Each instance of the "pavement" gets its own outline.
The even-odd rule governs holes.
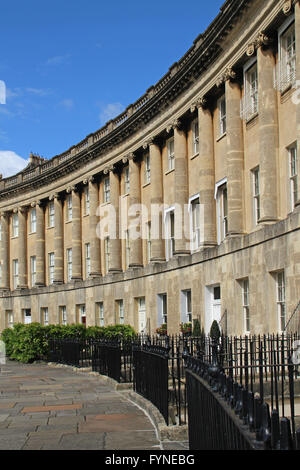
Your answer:
[[[72,368],[60,367],[43,363],[23,364],[13,361],[7,361],[5,365],[0,365],[0,450],[150,450],[154,451],[169,450],[188,450],[188,442],[161,441],[154,423],[147,411],[130,399],[126,393],[118,391],[99,376],[75,372]]]

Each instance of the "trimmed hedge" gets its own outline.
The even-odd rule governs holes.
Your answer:
[[[104,327],[93,326],[87,327],[81,324],[61,325],[53,325],[43,326],[38,323],[33,323],[25,325],[21,323],[16,323],[13,328],[8,328],[2,331],[1,338],[4,342],[6,347],[6,353],[9,358],[15,360],[25,363],[30,363],[36,360],[42,359],[46,354],[48,350],[48,340],[52,338],[76,338],[80,339],[89,338],[108,338],[119,337],[124,339],[135,336],[137,334],[130,325],[115,325]]]

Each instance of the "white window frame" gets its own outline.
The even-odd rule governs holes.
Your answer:
[[[67,325],[67,310],[66,306],[60,306],[59,309],[59,323],[63,325]]]
[[[192,136],[193,152],[193,156],[195,156],[199,154],[199,122],[198,118],[195,118],[192,122]]]
[[[124,176],[124,190],[125,194],[129,194],[130,192],[130,173],[129,166],[127,166],[125,167]]]
[[[72,194],[69,194],[67,197],[67,220],[68,222],[72,221],[73,210],[72,203]]]
[[[223,242],[226,237],[228,233],[228,196],[227,199],[227,214],[224,214],[224,193],[219,191],[223,188],[222,187],[226,185],[226,191],[227,189],[227,177],[218,182],[215,186],[215,197],[217,208],[217,231],[218,243],[219,245]]]
[[[103,191],[104,203],[109,203],[110,201],[110,176],[106,176],[103,180]]]
[[[174,137],[169,138],[166,143],[167,145],[168,164],[168,171],[171,171],[175,169],[175,141]],[[173,146],[173,150],[172,148]]]
[[[70,282],[72,278],[72,248],[68,248],[66,253],[67,255],[67,281]]]
[[[31,233],[36,233],[37,223],[37,219],[36,208],[32,208],[31,210],[30,217],[30,227]]]
[[[31,276],[31,283],[32,287],[34,287],[36,283],[36,256],[31,256],[30,258]]]
[[[14,315],[12,310],[7,310],[6,313],[6,322],[7,328],[13,328],[14,324]]]
[[[84,188],[85,202],[85,215],[89,215],[90,213],[90,195],[89,188],[88,186]]]
[[[54,276],[55,260],[55,254],[54,252],[50,252],[49,254],[48,252],[48,260],[49,264],[48,268],[49,276],[49,284],[53,284],[54,280]]]
[[[294,211],[295,207],[298,197],[298,172],[297,163],[298,165],[297,158],[298,158],[297,151],[297,144],[294,144],[288,148],[289,162],[289,166],[290,198],[290,203],[291,211]]]
[[[201,245],[201,212],[200,197],[200,193],[199,193],[189,198],[188,211],[190,215],[190,226],[191,242],[190,240],[191,246],[191,251],[198,251]],[[195,222],[194,218],[193,207],[195,203],[198,199],[199,201],[198,207],[199,211],[199,227],[195,226]]]
[[[18,259],[14,259],[12,262],[13,266],[13,271],[12,269],[13,277],[13,288],[16,290],[19,284],[19,266]]]
[[[168,325],[168,304],[167,293],[162,293],[157,295],[157,304],[158,312],[157,323],[158,327],[162,326],[164,324]]]
[[[252,181],[253,203],[253,213],[254,223],[256,227],[258,225],[261,213],[260,194],[260,170],[259,166],[251,170],[252,177]]]
[[[96,303],[96,313],[97,311],[96,318],[96,325],[99,325],[100,327],[104,327],[105,323],[104,312],[104,302],[102,301]]]
[[[125,264],[127,270],[129,268],[130,258],[130,241],[129,230],[126,230],[125,233]]]
[[[173,206],[164,211],[165,236],[166,260],[168,261],[174,256],[175,248],[175,207]],[[172,231],[171,222],[171,215],[173,215],[174,221],[174,233],[172,238],[172,236],[171,229]]]
[[[227,130],[227,119],[226,100],[226,96],[225,94],[218,100],[217,104],[219,115],[219,138],[220,138],[226,134]]]
[[[151,245],[152,241],[151,240],[151,221],[149,221],[146,223],[146,227],[147,245],[147,257],[148,263],[150,263],[152,254],[151,249]]]
[[[278,324],[279,333],[280,332],[284,332],[286,324],[286,305],[285,292],[286,288],[285,277],[285,273],[283,269],[282,271],[278,271],[276,274],[276,280],[277,302]]]
[[[117,312],[118,324],[123,325],[124,325],[125,321],[124,307],[124,303],[123,299],[121,299],[116,301],[117,305]]]
[[[257,57],[254,57],[246,63],[243,69],[244,83],[244,93],[243,98],[241,104],[241,118],[248,121],[257,115],[259,111],[258,92],[258,76],[257,61]],[[254,72],[256,79],[252,80],[253,76],[252,75]]]
[[[77,306],[78,310],[78,317],[79,323],[86,325],[86,308],[85,304],[81,304]],[[85,318],[85,321],[83,321],[83,318]]]
[[[181,290],[181,322],[184,323],[192,323],[192,293],[191,289]],[[190,299],[190,311],[189,308],[189,297]]]
[[[13,237],[18,237],[19,235],[19,215],[16,213],[17,214],[13,214],[12,221],[12,233]]]
[[[151,168],[150,155],[149,153],[145,155],[145,183],[147,184],[151,182]]]
[[[105,262],[105,269],[107,275],[109,273],[110,255],[110,242],[109,237],[106,237],[104,240],[104,244]]]
[[[251,330],[250,325],[250,316],[249,295],[249,279],[248,278],[242,280],[242,303],[243,315],[244,327],[244,331],[246,335],[249,335]]]
[[[48,210],[48,226],[49,228],[53,228],[55,225],[55,210],[54,201],[50,201],[49,203]]]
[[[49,316],[48,307],[42,307],[41,310],[41,324],[44,326],[48,326],[49,324]]]
[[[283,94],[291,85],[294,86],[296,79],[296,40],[295,43],[295,50],[294,54],[290,60],[293,65],[289,69],[289,63],[288,58],[287,51],[284,45],[285,37],[287,34],[289,29],[294,25],[294,33],[296,33],[295,22],[295,16],[293,13],[282,25],[278,30],[278,43],[279,59],[277,67],[275,84],[277,89]]]
[[[86,278],[88,278],[91,272],[91,266],[90,249],[90,243],[86,243],[85,246],[85,264],[86,274]]]

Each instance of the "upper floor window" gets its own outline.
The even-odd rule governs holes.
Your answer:
[[[250,320],[249,299],[249,281],[250,280],[246,279],[242,281],[242,301],[243,309],[244,327],[245,333],[248,334],[250,333]]]
[[[86,273],[86,278],[88,278],[90,274],[91,270],[91,266],[90,249],[90,243],[86,243],[88,244],[85,244],[85,255]]]
[[[223,97],[219,99],[218,103],[219,117],[219,133],[220,137],[224,135],[226,132],[227,127],[226,124],[226,103],[225,94]]]
[[[70,281],[71,281],[72,277],[72,249],[70,248],[71,249],[67,249],[67,280]]]
[[[277,83],[278,87],[281,92],[285,91],[288,87],[294,83],[296,79],[296,48],[295,27],[294,16],[291,16],[283,25],[279,31],[279,65],[277,73]]]
[[[172,210],[167,210],[165,214],[165,229],[166,247],[166,251],[167,261],[171,258],[173,257],[175,250],[175,218],[174,209],[170,209]]]
[[[256,59],[253,60],[247,63],[244,69],[244,95],[242,103],[242,118],[246,120],[246,121],[250,119],[258,113],[258,78],[257,63]]]
[[[125,194],[128,194],[130,191],[130,178],[129,167],[128,165],[125,169],[124,186]]]
[[[48,256],[49,264],[49,284],[53,284],[54,280],[54,275],[55,261],[55,257],[54,252],[50,252]]]
[[[33,208],[31,211],[30,216],[31,232],[31,233],[35,233],[36,231],[36,221],[37,223],[36,214],[36,208]]]
[[[18,286],[19,282],[19,267],[18,260],[16,259],[14,260],[13,261],[13,287],[15,290]]]
[[[104,202],[106,203],[110,202],[110,180],[109,176],[107,177],[105,177],[103,183],[104,198]]]
[[[48,211],[49,209],[48,216],[48,224],[49,228],[54,227],[55,223],[55,214],[54,201],[50,201]]]
[[[34,287],[36,283],[36,256],[32,256],[30,259],[31,269],[31,283],[32,287]]]
[[[150,160],[150,156],[148,153],[145,157],[145,183],[150,183],[151,177]]]
[[[201,236],[200,227],[200,200],[199,196],[197,196],[190,200],[190,215],[191,221],[190,219],[191,231],[191,248],[193,251],[197,250],[200,246],[200,234]]]
[[[288,151],[289,153],[289,169],[290,189],[290,193],[291,209],[293,212],[298,196],[297,169],[297,149],[296,145],[291,146]]]
[[[258,167],[253,170],[252,169],[253,187],[253,201],[254,221],[255,225],[257,225],[259,221],[260,217],[260,174],[259,167]]]
[[[109,237],[106,237],[104,241],[105,260],[105,269],[107,275],[109,271],[110,261],[110,246]]]
[[[147,260],[149,264],[151,260],[151,221],[150,221],[146,223],[146,228],[147,246]]]
[[[222,242],[228,234],[228,215],[227,192],[227,181],[223,180],[217,185],[216,190],[217,212],[217,223],[218,243]]]
[[[72,194],[70,194],[69,196],[68,194],[67,201],[67,221],[71,221],[72,219]]]
[[[281,271],[277,273],[276,283],[277,287],[277,305],[278,317],[279,329],[282,333],[285,329],[286,323],[286,315],[285,294],[285,276],[284,271]]]
[[[172,171],[175,167],[175,161],[174,142],[174,138],[172,138],[167,141],[168,165],[168,169]]]
[[[87,187],[86,186],[84,191],[85,199],[84,197],[85,201],[85,215],[89,215],[90,211],[90,203],[89,188]]]
[[[193,155],[197,155],[199,152],[199,128],[198,119],[195,119],[192,123],[192,133],[193,151]]]
[[[12,231],[13,237],[18,237],[19,233],[19,218],[18,214],[14,214],[12,218]]]

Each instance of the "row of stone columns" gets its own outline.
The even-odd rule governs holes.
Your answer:
[[[268,45],[268,39],[262,33],[256,41],[252,53],[257,52],[259,113],[258,132],[260,160],[261,200],[261,217],[258,223],[272,223],[278,220],[277,158],[278,148],[278,124],[277,93],[274,87],[273,76],[275,61],[273,51]],[[227,154],[228,236],[238,236],[244,233],[243,189],[244,181],[244,149],[243,126],[240,116],[241,88],[232,69],[228,69],[219,82],[225,86],[226,112]],[[199,133],[199,184],[200,204],[204,205],[204,223],[202,241],[203,247],[216,245],[216,206],[214,198],[215,186],[214,143],[213,118],[205,99],[201,98],[194,104],[198,111]],[[188,174],[186,134],[179,120],[168,125],[167,132],[173,131],[175,160],[174,177],[174,203],[180,214],[175,213],[175,230],[179,230],[182,236],[175,238],[175,255],[184,255],[189,253],[189,245],[185,237],[183,211],[184,206],[188,201]],[[122,272],[122,263],[119,218],[119,208],[120,187],[119,176],[112,167],[106,170],[110,179],[111,202],[115,210],[115,235],[109,239],[110,262],[109,272]],[[96,229],[99,219],[96,213],[98,205],[98,186],[92,177],[88,180],[90,199],[90,224],[91,276],[101,276],[101,256],[100,241],[96,234]],[[80,211],[80,195],[74,186],[67,190],[72,194],[72,251],[73,279],[82,279],[82,245]],[[149,149],[151,165],[151,207],[163,205],[163,188],[162,155],[160,145],[154,138],[144,144],[144,149]],[[59,195],[55,194],[50,198],[54,201],[55,211],[55,223],[54,244],[55,258],[54,283],[64,283],[63,210]],[[45,223],[43,206],[36,203],[37,217],[36,256],[37,262],[36,285],[45,285]],[[19,243],[18,247],[20,288],[27,285],[26,270],[26,212],[19,209]],[[140,166],[132,154],[128,157],[129,163],[130,185],[129,205],[141,204]],[[8,220],[7,216],[2,216],[2,230],[1,257],[3,261],[2,270],[2,287],[9,287],[9,251]],[[163,230],[163,214],[159,212],[157,232],[151,242],[151,261],[158,262],[165,260],[165,244],[162,236]],[[130,236],[130,267],[143,266],[142,239]],[[296,37],[296,48],[300,51],[300,5],[297,1],[295,5]],[[300,138],[300,106],[297,105],[297,142]],[[300,54],[297,54],[297,77],[300,81]],[[298,158],[298,178],[300,174],[300,158]]]

